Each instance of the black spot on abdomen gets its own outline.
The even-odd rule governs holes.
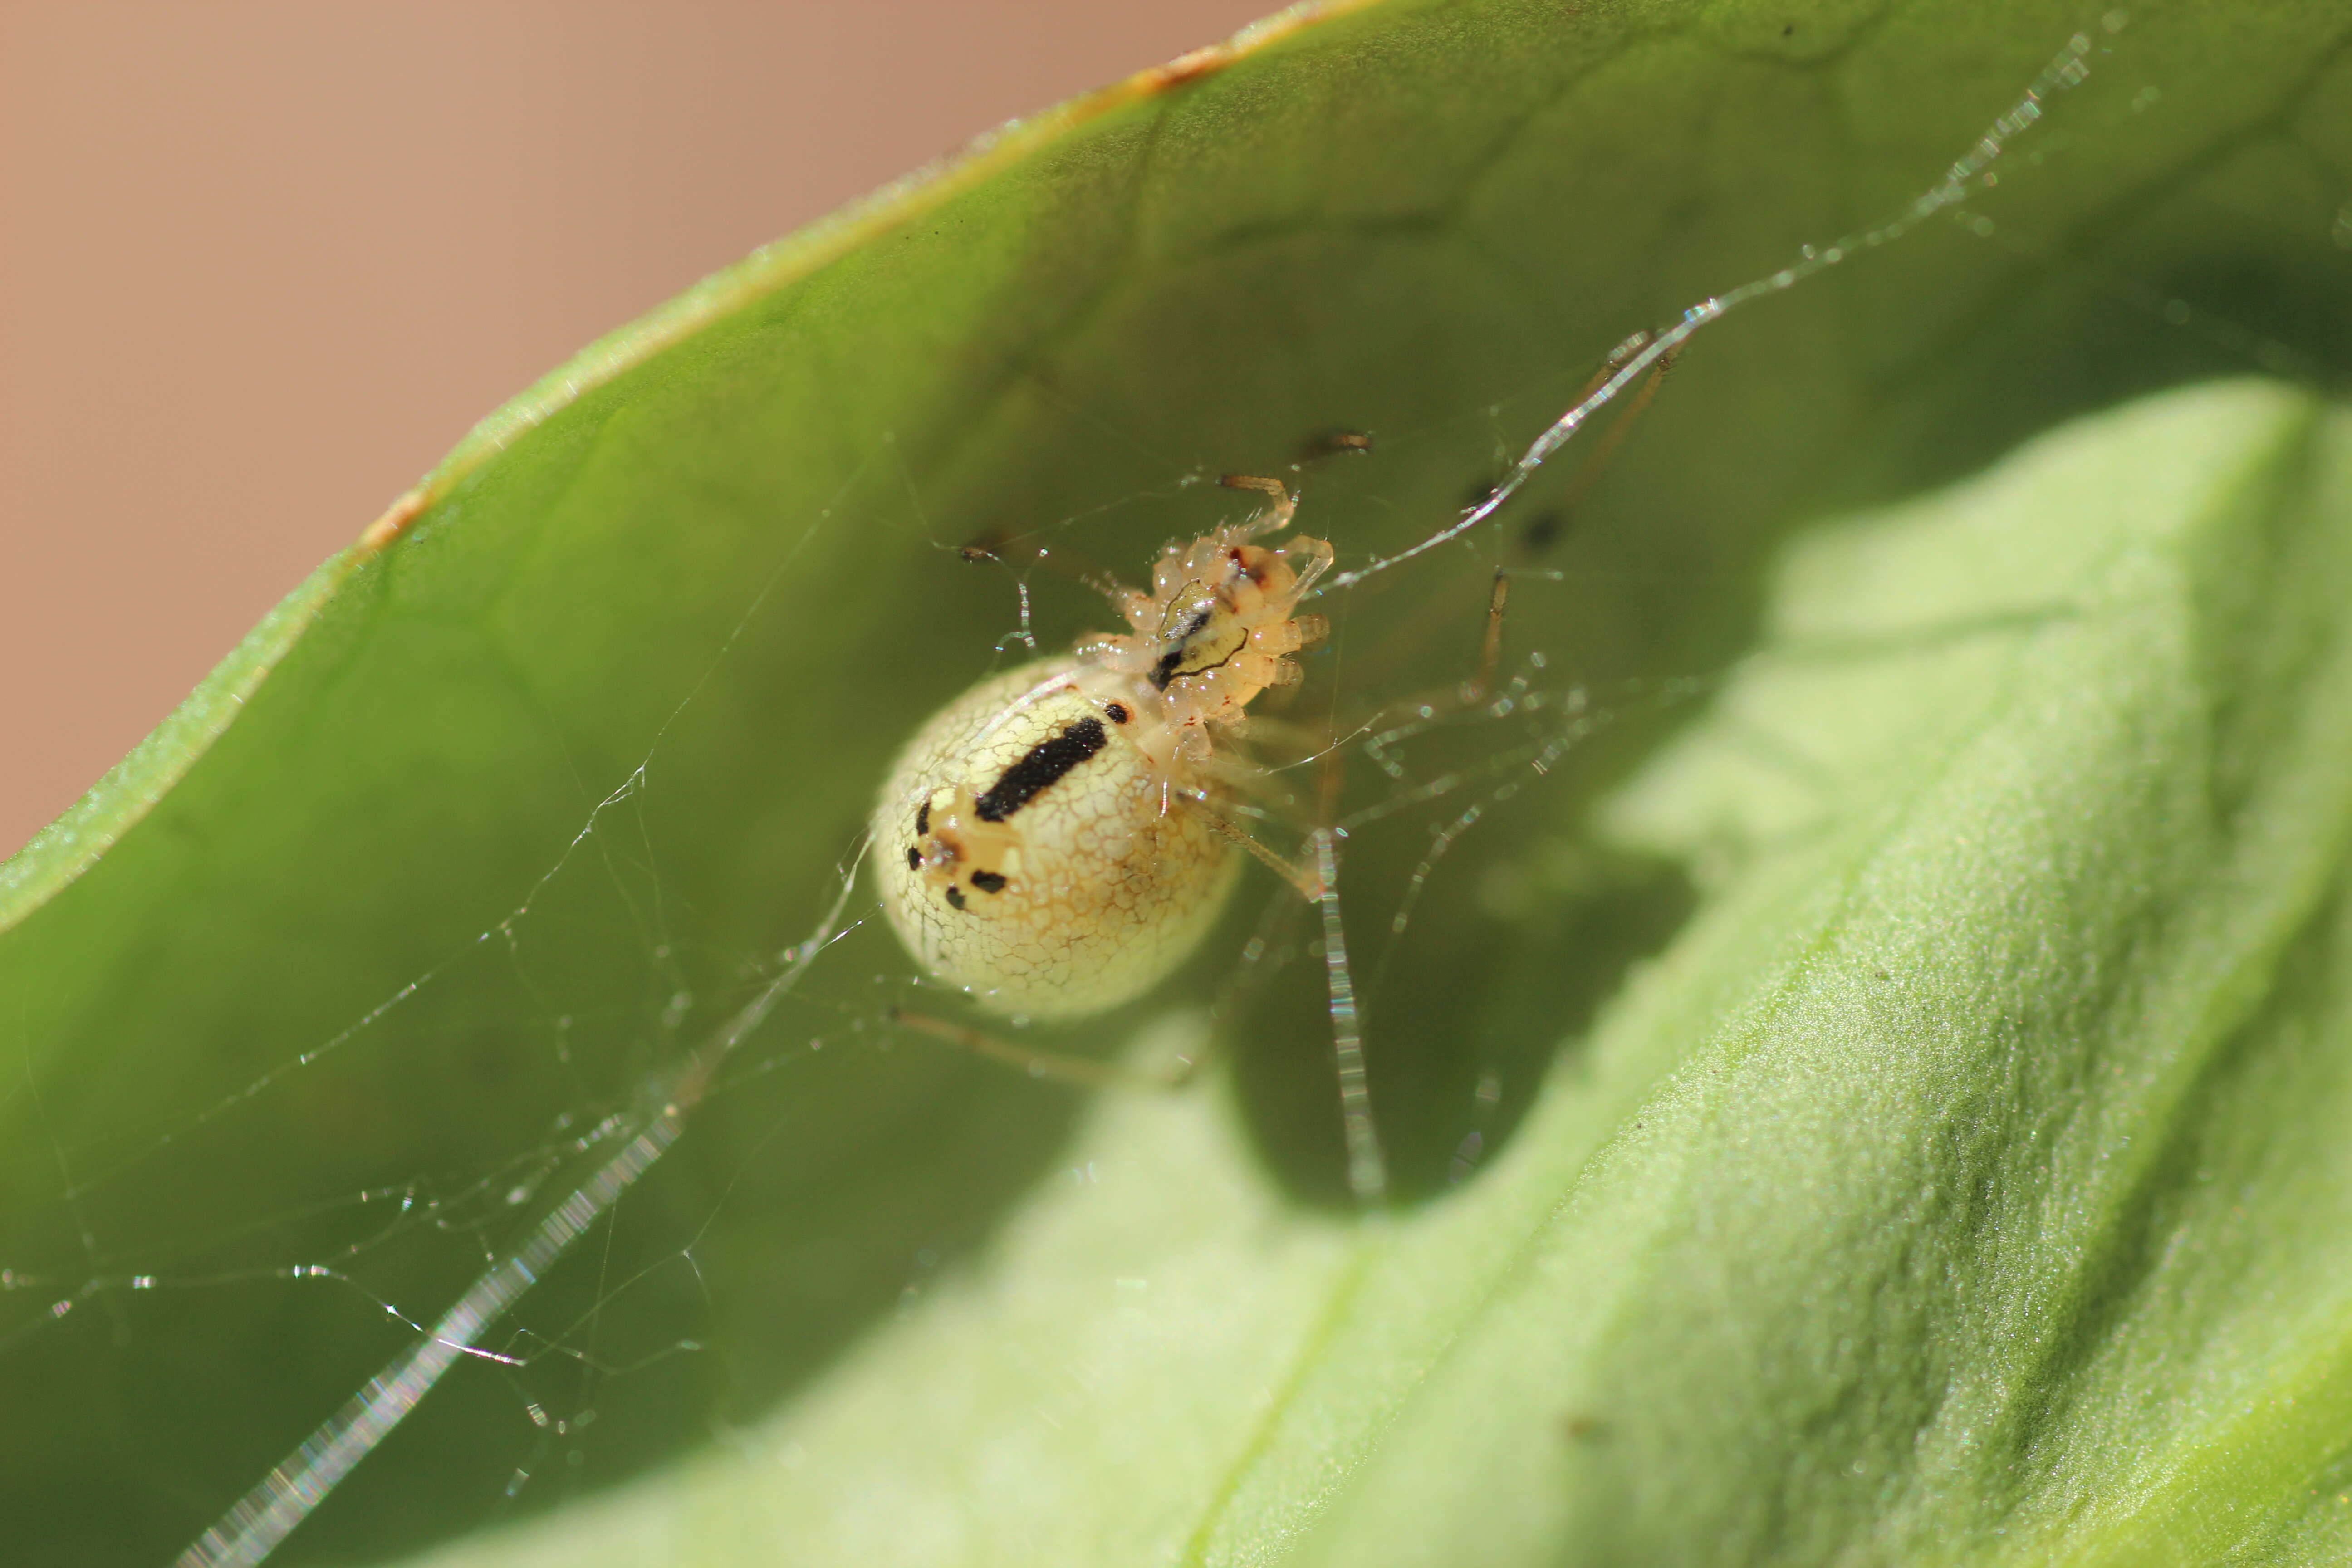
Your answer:
[[[1003,822],[1058,780],[1100,751],[1107,742],[1107,732],[1100,720],[1088,716],[1073,723],[1055,736],[1034,746],[1011,765],[974,804],[981,820]]]
[[[1001,892],[1007,884],[1007,879],[1002,874],[985,870],[976,870],[971,874],[971,881],[976,889],[992,894]]]

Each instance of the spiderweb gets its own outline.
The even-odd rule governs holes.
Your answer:
[[[1151,544],[1228,521],[1244,505],[1135,419],[1064,395],[1042,375],[1026,385],[1021,417],[1097,435],[1133,479],[1025,514],[1049,522],[963,521],[966,490],[1014,494],[976,438],[961,468],[919,470],[887,437],[871,443],[842,492],[780,531],[770,580],[750,584],[703,669],[663,694],[667,717],[634,757],[570,759],[580,796],[545,808],[564,828],[509,906],[480,910],[473,938],[402,972],[369,1009],[320,1024],[311,1047],[147,1127],[70,1128],[30,1064],[10,1095],[52,1129],[37,1231],[0,1255],[0,1359],[84,1369],[100,1343],[121,1385],[47,1389],[57,1407],[155,1408],[181,1431],[206,1403],[260,1403],[278,1434],[268,1454],[127,1456],[148,1481],[94,1509],[91,1538],[45,1548],[57,1562],[143,1561],[149,1542],[189,1538],[186,1565],[372,1555],[629,1475],[769,1409],[874,1321],[919,1306],[926,1289],[1055,1165],[1085,1095],[959,1054],[897,1026],[898,1009],[957,1007],[915,973],[876,918],[854,816],[812,824],[790,844],[712,842],[703,791],[749,715],[705,694],[707,673],[758,660],[777,626],[776,584],[879,528],[922,546],[931,604],[951,603],[935,685],[878,742],[990,670],[1108,623],[1089,581],[1139,575]],[[1341,545],[1320,605],[1335,634],[1258,752],[1270,783],[1253,829],[1321,865],[1334,893],[1312,908],[1265,879],[1252,882],[1201,961],[1135,1016],[1160,1019],[1155,1049],[1224,1059],[1198,1092],[1228,1093],[1272,1174],[1303,1206],[1427,1202],[1475,1175],[1626,966],[1666,942],[1694,898],[1682,868],[1617,852],[1559,828],[1708,692],[1738,640],[1646,637],[1612,624],[1651,614],[1736,626],[1747,574],[1632,509],[1675,486],[1664,459],[1723,415],[1702,351],[1780,296],[1824,288],[1899,245],[1989,246],[2009,263],[2052,264],[1979,205],[2055,102],[2112,53],[2126,19],[2113,12],[2079,34],[1912,203],[1850,233],[1822,235],[1755,279],[1730,281],[1629,342],[1580,396],[1591,363],[1519,379],[1499,400],[1376,431],[1369,453],[1301,426],[1265,451],[1306,496],[1298,524]],[[448,1139],[405,1176],[286,1202],[259,1173],[247,1113],[291,1100],[324,1139],[362,1125],[371,1095],[422,1078],[447,1085]],[[713,943],[726,912],[681,903],[677,863],[727,858],[772,868],[772,944]],[[2126,278],[2101,273],[2090,289],[2234,362],[2296,369],[2279,342]],[[124,1217],[191,1163],[257,1169],[156,1233]],[[213,1336],[248,1348],[264,1319],[310,1364],[298,1379],[230,1362],[192,1376]],[[1473,689],[1496,570],[1511,585],[1492,682]],[[1135,1023],[1032,1034],[1044,1047],[1091,1051],[1137,1032]],[[1674,363],[1648,426],[1612,425]],[[810,704],[811,747],[861,716]],[[173,1302],[167,1333],[144,1316],[148,1300]]]

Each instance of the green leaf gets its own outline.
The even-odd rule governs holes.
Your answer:
[[[2331,1561],[2352,1508],[2340,1015],[2352,423],[2308,395],[2242,382],[2185,390],[2009,448],[2074,414],[2254,363],[2326,375],[2352,357],[2336,207],[2352,155],[2338,8],[2168,5],[2093,26],[2084,84],[2049,96],[1961,224],[1933,220],[1708,326],[1588,496],[1563,462],[1486,527],[1330,597],[1336,633],[1296,714],[1350,726],[1459,680],[1496,564],[1520,566],[1507,633],[1525,700],[1401,742],[1402,784],[1351,745],[1346,901],[1368,998],[1374,1098],[1403,1203],[1368,1219],[1341,1204],[1321,983],[1271,886],[1168,994],[1054,1044],[1193,1049],[1216,1001],[1234,1065],[1188,1094],[1079,1096],[890,1029],[912,977],[846,867],[888,754],[1027,627],[1048,647],[1102,619],[1099,599],[1050,572],[961,561],[967,542],[1133,577],[1160,542],[1233,514],[1207,476],[1281,468],[1318,430],[1372,429],[1375,455],[1306,470],[1303,521],[1359,568],[1428,539],[1627,334],[1903,212],[2067,44],[2082,18],[2049,4],[1543,7],[1480,1],[1352,9],[1083,100],[721,275],[525,393],[276,614],[152,740],[0,875],[0,1000],[23,1062],[0,1106],[0,1501],[30,1562],[154,1562],[181,1548],[342,1404],[656,1108],[682,1062],[783,972],[798,976],[648,1176],[486,1343],[514,1364],[463,1363],[292,1540],[291,1554],[380,1555],[561,1502],[437,1552],[446,1562]]]
[[[2330,1479],[2352,1463],[2352,1154],[2339,1132],[2352,1109],[2352,918],[2341,873],[2352,808],[2352,640],[2339,587],[2352,569],[2352,416],[2257,384],[2175,394],[2038,441],[1979,481],[1805,540],[1779,575],[1767,637],[1693,728],[1609,805],[1614,835],[1709,866],[1706,910],[1610,1010],[1580,1071],[1558,1074],[1502,1162],[1455,1199],[1381,1225],[1301,1215],[1252,1165],[1213,1096],[1106,1098],[1088,1115],[1072,1158],[1087,1177],[1048,1184],[961,1276],[867,1341],[782,1415],[686,1467],[527,1532],[433,1557],[446,1565],[673,1561],[1906,1562],[2332,1561],[2352,1544],[2352,1515]]]

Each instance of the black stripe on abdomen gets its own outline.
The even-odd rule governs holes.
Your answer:
[[[1104,747],[1108,737],[1100,720],[1090,716],[1076,721],[1053,737],[1035,745],[1015,762],[975,802],[976,814],[984,821],[1002,822]]]

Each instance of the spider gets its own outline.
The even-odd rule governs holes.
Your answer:
[[[1197,950],[1231,897],[1244,850],[1272,868],[1318,910],[1349,1185],[1360,1201],[1378,1202],[1386,1188],[1384,1160],[1372,1120],[1356,994],[1338,901],[1335,827],[1309,834],[1310,864],[1293,864],[1229,820],[1227,804],[1262,773],[1235,745],[1251,728],[1250,702],[1302,677],[1291,656],[1328,634],[1325,617],[1297,611],[1334,560],[1329,542],[1297,533],[1272,546],[1255,542],[1290,528],[1297,499],[1276,479],[1227,475],[1223,483],[1268,497],[1257,516],[1162,550],[1150,591],[1112,590],[1129,633],[1083,637],[1072,651],[985,679],[936,714],[902,751],[881,792],[870,826],[887,921],[927,970],[991,1010],[1020,1020],[1065,1021],[1099,1013],[1150,992]],[[1129,1075],[1013,1045],[979,1031],[902,1012],[898,1021],[1035,1073],[1100,1085]],[[1442,706],[1477,708],[1491,698],[1510,577],[1496,572],[1477,674],[1433,703],[1414,704],[1425,721]],[[1603,462],[1672,364],[1672,348],[1660,356],[1597,455]],[[1580,419],[1617,371],[1653,341],[1638,333],[1615,351],[1576,405]],[[1434,539],[1453,538],[1508,498],[1516,478]]]
[[[989,678],[947,706],[919,731],[892,768],[872,818],[884,909],[893,928],[927,970],[999,1014],[1046,1021],[1101,1012],[1151,990],[1197,948],[1229,899],[1245,849],[1314,899],[1322,880],[1268,849],[1227,818],[1222,805],[1249,771],[1230,744],[1249,728],[1248,704],[1262,692],[1301,679],[1292,654],[1322,639],[1328,623],[1296,608],[1333,561],[1329,542],[1298,534],[1273,546],[1255,542],[1289,528],[1297,498],[1277,479],[1235,476],[1223,482],[1270,498],[1258,515],[1162,551],[1150,591],[1112,591],[1129,632],[1083,637],[1072,651]]]

